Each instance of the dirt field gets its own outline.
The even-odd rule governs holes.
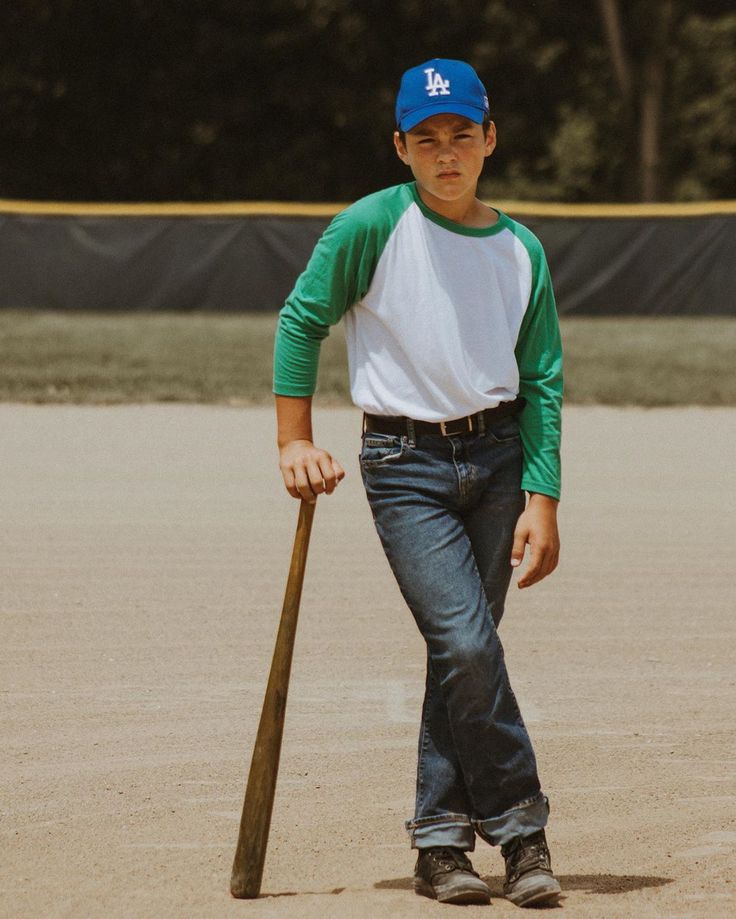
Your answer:
[[[281,603],[298,505],[280,491],[270,410],[177,406],[89,408],[2,405],[0,409],[0,688],[2,692],[0,915],[10,917],[279,917],[387,919],[487,912],[488,907],[450,907],[416,897],[410,889],[413,860],[401,823],[411,814],[418,709],[423,685],[423,649],[378,546],[357,470],[358,413],[345,409],[318,412],[319,438],[350,470],[338,494],[318,504],[302,606],[277,797],[261,900],[232,901],[227,886],[245,780]],[[735,915],[736,815],[734,548],[736,541],[736,409],[639,410],[572,408],[566,412],[561,569],[529,592],[512,589],[502,632],[513,683],[537,748],[542,778],[553,808],[549,832],[555,866],[566,893],[561,913],[573,917],[723,917]],[[509,917],[518,910],[501,898],[501,854],[480,843],[474,861],[495,892],[492,915]]]

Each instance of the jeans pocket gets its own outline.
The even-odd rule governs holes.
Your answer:
[[[395,435],[368,432],[363,435],[361,451],[359,457],[360,463],[363,468],[371,468],[392,463],[400,459],[404,454],[408,446],[406,438]]]
[[[486,435],[490,437],[494,442],[501,444],[508,443],[512,443],[520,439],[520,430],[518,417],[513,416],[501,419],[495,423],[486,427]]]

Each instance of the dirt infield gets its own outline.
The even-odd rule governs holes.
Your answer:
[[[10,917],[281,917],[385,919],[451,914],[454,908],[419,898],[410,891],[413,859],[401,824],[412,810],[415,745],[424,661],[422,645],[388,570],[370,519],[357,468],[358,413],[345,409],[317,412],[319,438],[350,470],[337,495],[319,500],[306,579],[263,893],[259,901],[232,901],[227,891],[243,789],[283,593],[297,505],[280,490],[270,410],[178,406],[89,408],[2,405],[0,409],[0,689],[2,693],[2,854],[0,858],[0,915]],[[536,746],[542,779],[553,806],[549,832],[555,866],[566,893],[561,914],[584,917],[724,917],[736,914],[732,875],[736,860],[736,708],[734,562],[736,539],[736,409],[655,410],[572,408],[566,411],[561,568],[552,578],[526,592],[512,590],[501,632],[514,685]],[[517,913],[501,896],[501,855],[482,843],[474,861],[495,892],[492,913],[499,917]],[[464,907],[463,915],[479,915],[489,907]]]

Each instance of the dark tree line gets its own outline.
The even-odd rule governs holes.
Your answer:
[[[570,200],[682,200],[736,196],[736,15],[732,0],[603,0],[588,4],[562,0],[470,0],[454,5],[436,0],[263,0],[114,0],[15,0],[0,9],[0,196],[81,200],[250,199],[346,201],[406,177],[391,147],[394,97],[402,70],[432,56],[461,57],[472,62],[488,86],[500,144],[487,171],[483,192],[494,196]]]

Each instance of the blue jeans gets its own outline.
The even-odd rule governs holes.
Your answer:
[[[365,431],[360,456],[361,472],[377,530],[397,582],[427,644],[427,676],[419,741],[415,816],[406,823],[414,849],[446,844],[472,852],[476,834],[498,846],[519,835],[527,835],[547,825],[548,801],[541,791],[532,745],[510,685],[498,631],[512,572],[510,561],[514,528],[526,502],[520,485],[522,454],[517,417],[506,417],[488,426],[484,432],[445,437],[425,434],[410,442],[408,437]]]

